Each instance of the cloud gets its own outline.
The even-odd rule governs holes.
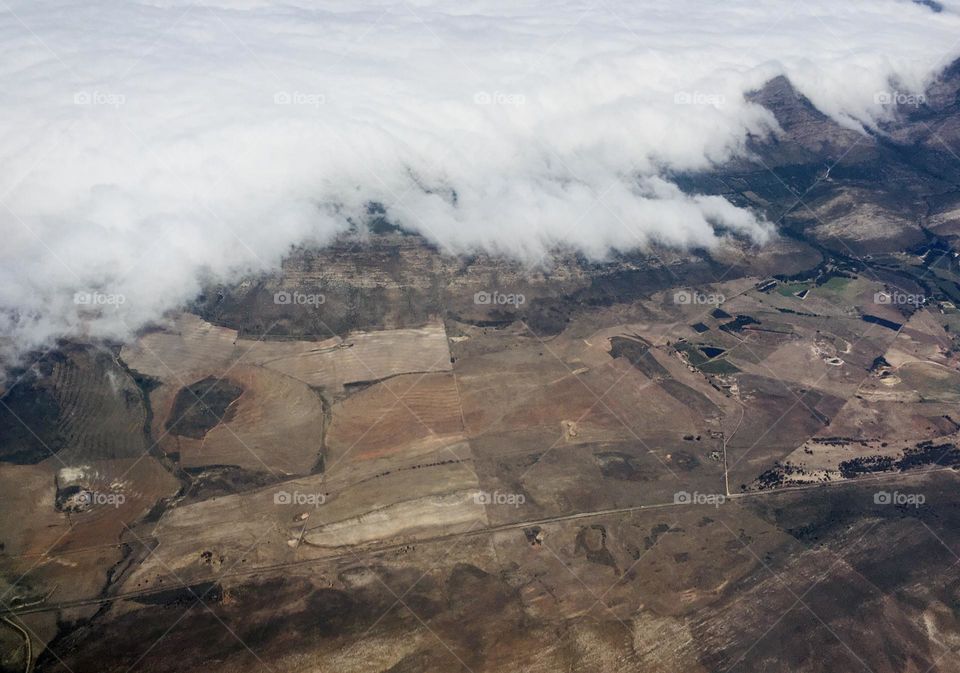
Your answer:
[[[875,97],[895,83],[900,91],[919,92],[959,51],[960,18],[953,3],[939,13],[905,0],[755,2],[479,0],[474,2],[249,0],[244,1],[4,0],[10,11],[0,12],[0,80],[5,121],[0,136],[0,330],[22,350],[67,334],[126,338],[132,331],[195,295],[204,274],[232,278],[246,272],[275,268],[292,243],[328,241],[377,201],[393,220],[454,252],[479,248],[535,259],[554,245],[573,245],[593,257],[654,242],[680,247],[717,245],[717,226],[763,243],[771,234],[771,225],[717,197],[684,194],[662,177],[670,170],[703,169],[743,151],[746,134],[776,132],[770,113],[745,101],[744,93],[783,73],[823,111],[851,127],[870,125],[890,112]]]

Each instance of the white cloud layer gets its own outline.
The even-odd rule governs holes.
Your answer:
[[[205,272],[231,278],[244,271],[274,268],[292,243],[328,240],[371,201],[383,203],[391,219],[455,251],[479,247],[533,258],[554,244],[572,245],[593,256],[654,241],[677,246],[716,244],[715,224],[762,242],[771,226],[719,198],[686,195],[660,177],[666,169],[700,169],[741,152],[746,132],[763,133],[775,126],[767,111],[745,102],[742,94],[783,73],[825,113],[849,125],[869,124],[890,110],[877,103],[877,91],[919,91],[960,52],[960,19],[953,4],[940,14],[906,0],[707,1],[589,0],[357,1],[255,0],[5,0],[0,7],[0,88],[4,120],[0,132],[0,331],[23,348],[43,345],[57,335],[121,336],[195,295]],[[103,306],[99,320],[83,320],[79,291]]]

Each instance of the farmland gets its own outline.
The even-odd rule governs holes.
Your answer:
[[[444,669],[456,663],[480,671],[515,665],[546,672],[590,660],[590,670],[631,670],[638,665],[706,671],[767,661],[789,630],[802,629],[796,655],[810,647],[838,666],[865,657],[873,670],[902,670],[902,655],[922,670],[958,644],[950,594],[906,579],[933,576],[951,556],[960,428],[954,407],[960,376],[951,309],[888,306],[873,300],[885,287],[864,270],[838,282],[781,281],[747,273],[690,288],[653,273],[571,266],[560,281],[543,277],[500,289],[527,294],[523,306],[474,305],[473,296],[491,286],[488,265],[453,275],[441,297],[445,310],[420,318],[395,306],[366,324],[343,303],[320,306],[308,325],[292,314],[281,334],[254,334],[225,315],[182,312],[113,351],[78,347],[43,361],[45,375],[26,373],[24,385],[42,403],[17,409],[45,421],[43,443],[22,432],[0,465],[0,477],[17,506],[3,509],[4,577],[26,576],[6,609],[73,669],[124,670],[143,654],[147,670],[241,670],[269,657],[273,670],[297,670],[306,661],[343,670]],[[618,275],[649,285],[615,302],[586,300],[558,317],[553,308],[561,296],[603,296],[599,283],[616,284]],[[877,493],[924,493],[924,507],[885,509]],[[817,627],[822,604],[840,586],[850,606]],[[898,616],[873,632],[858,627],[865,611],[882,609]],[[424,253],[399,240],[409,264],[422,264]],[[800,595],[811,609],[776,620]],[[900,577],[893,569],[908,556],[924,558]],[[910,645],[894,654],[878,645],[889,637]],[[865,313],[902,325],[897,330],[861,318]],[[39,670],[57,669],[49,653],[38,660]],[[857,644],[854,657],[831,633]],[[315,335],[318,323],[343,327]],[[430,262],[442,278],[447,259]],[[362,643],[367,657],[347,656]]]

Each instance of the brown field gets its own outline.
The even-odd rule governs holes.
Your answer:
[[[449,371],[451,367],[443,325],[433,324],[418,328],[352,333],[344,338],[336,337],[321,341],[272,341],[241,339],[236,330],[215,326],[189,313],[177,318],[169,329],[148,333],[133,345],[125,347],[120,356],[133,370],[166,381],[186,382],[197,378],[197,372],[214,370],[227,371],[232,364],[262,366],[299,380],[308,385],[322,387],[338,393],[346,384],[374,381],[409,372]]]
[[[179,386],[163,385],[152,393],[151,401],[154,412],[154,431],[158,437],[162,436],[161,445],[168,454],[177,453],[183,468],[195,468],[211,465],[232,465],[248,470],[284,475],[308,473],[320,458],[324,428],[324,409],[320,397],[302,382],[261,367],[239,365],[230,368],[227,380],[242,388],[243,392],[230,406],[230,419],[219,423],[199,438],[177,435],[168,428],[169,423],[176,420],[172,406]],[[217,377],[224,373],[209,369],[204,375]]]
[[[0,571],[17,601],[10,613],[36,634],[39,671],[58,671],[59,657],[72,671],[173,671],[328,670],[380,673],[410,671],[772,671],[867,670],[877,673],[960,671],[950,652],[960,644],[952,566],[956,547],[960,371],[948,315],[927,307],[908,314],[872,300],[882,283],[853,273],[757,288],[764,278],[741,273],[729,280],[680,286],[663,265],[590,276],[572,272],[552,286],[546,275],[528,278],[529,304],[517,314],[473,304],[473,292],[506,285],[480,261],[479,278],[457,269],[452,274],[443,315],[401,306],[437,286],[395,278],[357,286],[390,305],[378,320],[356,321],[351,302],[328,291],[342,334],[312,341],[312,317],[257,314],[234,326],[230,317],[258,303],[244,294],[212,323],[187,313],[113,354],[79,351],[56,361],[35,382],[37,420],[56,419],[42,438],[56,444],[53,457],[23,432],[0,466],[0,484],[12,505],[0,509]],[[85,488],[126,495],[122,506],[62,512],[66,468]],[[323,283],[347,267],[311,263],[279,282]],[[721,306],[674,303],[674,292],[693,289],[726,297]],[[924,506],[889,506],[876,499],[881,494],[924,495]],[[251,324],[284,321],[279,334],[255,340]],[[892,322],[866,323],[864,313]]]
[[[327,462],[331,471],[344,460],[348,463],[395,457],[405,459],[465,440],[456,383],[452,374],[409,374],[388,379],[357,392],[333,407],[331,427],[327,437]]]

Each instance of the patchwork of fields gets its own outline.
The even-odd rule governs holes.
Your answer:
[[[906,307],[875,301],[888,287],[869,273],[824,267],[778,280],[746,272],[692,287],[660,279],[627,301],[592,301],[596,281],[571,272],[562,291],[589,297],[558,318],[553,280],[502,289],[529,293],[525,308],[465,304],[491,282],[483,267],[447,286],[446,309],[419,323],[385,324],[324,335],[298,334],[293,318],[280,336],[232,327],[230,315],[183,313],[115,350],[77,345],[45,358],[19,382],[33,403],[7,398],[24,417],[43,421],[45,435],[15,434],[0,463],[0,487],[13,505],[0,510],[5,611],[49,647],[39,670],[189,670],[303,669],[305,662],[325,670],[564,670],[589,660],[588,670],[757,670],[785,646],[845,666],[861,663],[873,671],[954,669],[943,657],[960,644],[954,583],[923,582],[955,563],[960,372],[956,337],[960,316],[947,300]],[[889,616],[879,628],[866,626],[876,610]],[[785,243],[765,260],[780,259],[796,244]],[[894,652],[883,647],[891,639],[909,645]],[[363,642],[363,658],[349,656]]]

